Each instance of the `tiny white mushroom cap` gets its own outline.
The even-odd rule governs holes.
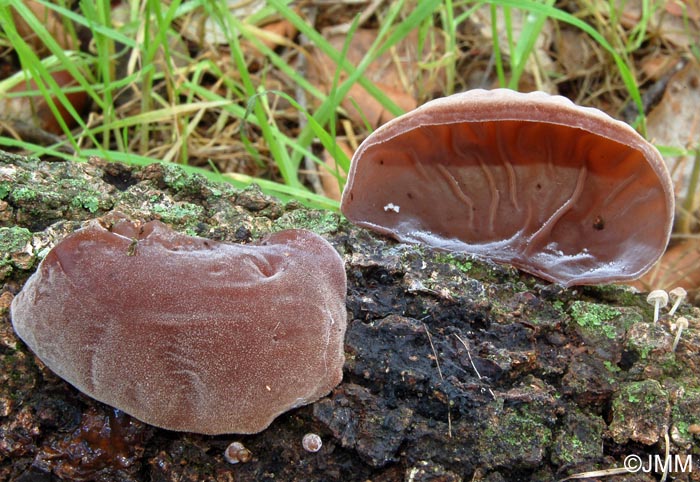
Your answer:
[[[309,452],[317,452],[321,449],[322,445],[322,440],[320,436],[314,433],[308,433],[304,435],[302,441],[302,445],[305,450]]]
[[[675,351],[679,342],[681,335],[683,330],[688,328],[688,320],[684,317],[679,317],[677,321],[676,320],[676,325],[677,329],[676,334],[672,348],[672,351]]]
[[[249,462],[252,458],[252,453],[240,442],[232,442],[226,449],[224,452],[224,457],[228,463],[233,464],[244,463]]]
[[[675,300],[673,305],[669,312],[669,316],[673,316],[680,304],[685,298],[687,294],[686,290],[681,287],[677,287],[669,291],[669,296]]]
[[[663,290],[654,290],[649,293],[646,300],[648,304],[654,305],[654,323],[658,322],[659,314],[659,309],[667,305],[668,301],[668,294]]]

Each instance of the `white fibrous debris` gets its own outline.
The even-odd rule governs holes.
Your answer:
[[[309,452],[317,452],[321,449],[322,445],[322,440],[318,434],[312,433],[308,433],[304,435],[302,441],[302,445],[305,450]]]
[[[388,204],[383,207],[385,208],[383,208],[385,212],[392,211],[399,214],[400,208],[401,207],[392,203],[388,203]]]

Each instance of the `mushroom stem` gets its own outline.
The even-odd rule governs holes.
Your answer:
[[[684,317],[679,317],[676,323],[677,329],[674,341],[672,348],[672,351],[675,351],[679,342],[682,332],[682,331],[688,327],[688,320]]]
[[[684,300],[687,294],[686,290],[680,286],[669,291],[669,296],[675,299],[674,303],[669,312],[669,316],[673,316],[683,300]]]
[[[654,290],[649,293],[646,299],[647,303],[654,305],[654,315],[653,322],[656,323],[659,318],[659,312],[660,308],[666,306],[668,302],[668,294],[663,290]]]
[[[654,315],[653,322],[655,323],[658,321],[660,308],[660,303],[658,300],[655,302],[654,311]]]

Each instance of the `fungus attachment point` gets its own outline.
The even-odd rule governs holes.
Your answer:
[[[675,337],[672,348],[672,351],[675,351],[681,337],[682,331],[688,328],[688,320],[684,317],[679,317],[676,323],[676,329],[677,329]]]
[[[310,403],[327,394],[343,378],[346,280],[342,259],[330,244],[310,231],[288,230],[270,235],[258,245],[233,245],[179,234],[158,221],[139,224],[121,220],[110,231],[96,222],[68,236],[51,250],[11,305],[11,318],[16,333],[49,368],[89,396],[120,409],[149,424],[173,430],[210,434],[233,433],[256,433],[266,428],[276,416],[290,409]]]
[[[383,125],[368,136],[355,152],[341,202],[341,211],[351,222],[407,242],[425,243],[440,249],[466,252],[509,263],[535,275],[566,286],[633,280],[646,272],[663,253],[671,233],[674,199],[670,176],[659,152],[629,126],[598,110],[576,106],[566,98],[538,92],[523,94],[505,89],[475,90],[437,99]]]
[[[646,299],[648,304],[654,305],[654,315],[653,322],[655,323],[658,321],[660,308],[666,306],[668,302],[668,294],[663,290],[652,290],[648,295]]]
[[[681,287],[677,287],[669,291],[670,298],[674,300],[674,303],[669,311],[669,316],[673,316],[680,305],[687,295],[687,293],[685,289]]]

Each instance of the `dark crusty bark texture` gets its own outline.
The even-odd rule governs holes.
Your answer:
[[[621,467],[626,455],[663,456],[668,439],[671,454],[693,455],[693,474],[677,474],[680,480],[696,480],[700,470],[700,378],[697,310],[684,303],[678,313],[691,320],[676,351],[672,352],[674,320],[664,316],[655,325],[643,295],[616,285],[565,290],[507,266],[400,243],[352,226],[336,214],[308,210],[295,203],[284,205],[251,188],[241,191],[208,181],[171,166],[131,167],[92,159],[85,163],[46,162],[3,154],[0,158],[0,359],[0,480],[199,481],[381,481],[556,480],[578,472]],[[180,232],[232,243],[250,243],[283,228],[307,228],[326,238],[343,257],[348,277],[344,380],[328,397],[280,416],[260,434],[207,436],[156,429],[83,395],[44,366],[12,332],[8,306],[49,249],[76,228],[115,211],[143,220],[160,220]],[[226,447],[236,440],[252,453],[249,461],[231,466],[223,457]],[[305,452],[301,442],[306,432],[320,435],[324,444],[317,453]],[[618,480],[657,480],[657,475],[640,472]]]

